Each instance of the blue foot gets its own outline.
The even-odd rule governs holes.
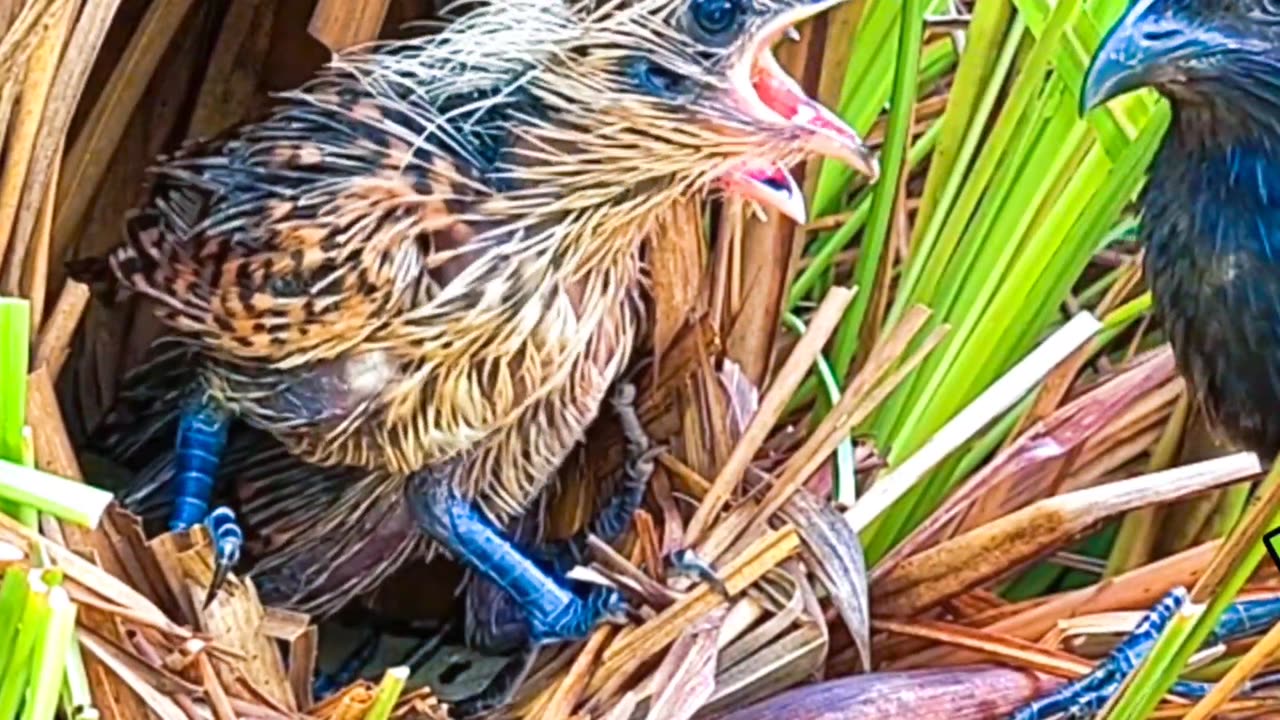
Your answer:
[[[594,588],[584,596],[576,594],[503,536],[489,519],[453,491],[450,477],[428,470],[416,474],[409,486],[409,498],[423,530],[446,548],[460,561],[512,597],[528,623],[530,641],[537,645],[583,639],[600,623],[625,620],[628,608],[620,593],[610,588]]]
[[[219,591],[229,573],[238,564],[244,540],[244,536],[233,511],[226,507],[218,507],[205,519],[205,525],[211,536],[214,548],[215,568],[213,579],[207,593],[204,605],[207,608]]]
[[[1119,689],[1126,678],[1142,661],[1166,626],[1188,598],[1185,588],[1175,588],[1157,603],[1137,625],[1132,633],[1098,664],[1093,672],[1052,692],[1020,708],[1011,716],[1011,720],[1043,720],[1060,715],[1069,718],[1092,718]]]
[[[225,449],[231,414],[208,397],[201,397],[185,407],[180,417],[176,443],[176,468],[174,500],[169,522],[170,531],[184,531],[204,521],[213,539],[215,550],[215,575],[205,602],[206,607],[239,557],[243,536],[234,515],[229,509],[220,508],[208,513],[218,466]]]
[[[1016,720],[1043,720],[1061,713],[1068,718],[1088,718],[1097,713],[1120,687],[1126,676],[1136,668],[1187,596],[1185,590],[1177,588],[1165,596],[1143,619],[1128,638],[1100,663],[1093,673],[1025,706],[1012,716]],[[1205,644],[1212,645],[1264,632],[1280,619],[1280,596],[1237,601],[1227,608],[1217,622]],[[1202,698],[1213,684],[1180,680],[1170,689],[1174,694],[1191,699]],[[1240,689],[1242,695],[1280,685],[1280,673],[1269,673],[1254,677]]]
[[[1213,645],[1264,632],[1280,618],[1280,597],[1261,598],[1238,601],[1229,606],[1218,620],[1212,632],[1206,640],[1206,644]]]

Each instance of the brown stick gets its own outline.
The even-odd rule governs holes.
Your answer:
[[[69,354],[71,342],[91,296],[89,286],[69,279],[64,286],[47,321],[37,339],[34,368],[47,370],[50,379],[57,378]]]
[[[331,50],[336,52],[378,37],[389,7],[390,0],[319,0],[308,27],[308,32]]]

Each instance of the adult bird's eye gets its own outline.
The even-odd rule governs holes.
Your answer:
[[[741,10],[741,0],[693,0],[692,15],[700,30],[710,35],[717,35],[730,29],[737,23]]]

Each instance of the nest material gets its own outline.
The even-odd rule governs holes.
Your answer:
[[[1057,638],[1059,618],[1145,606],[1170,584],[1193,582],[1215,550],[1203,544],[1111,578],[1108,583],[1022,605],[1004,603],[986,590],[1007,568],[1069,542],[1076,527],[1120,511],[1099,501],[1084,509],[1031,501],[1136,473],[1178,409],[1181,385],[1164,350],[1080,380],[1081,363],[1067,363],[1050,378],[1029,420],[870,576],[871,598],[894,612],[872,623],[852,599],[866,594],[865,574],[838,564],[848,549],[826,503],[833,484],[827,461],[834,447],[939,340],[911,318],[870,346],[839,408],[816,428],[783,411],[849,299],[835,292],[808,320],[810,334],[794,343],[775,333],[794,243],[805,241],[781,218],[748,225],[730,208],[722,214],[714,257],[707,259],[700,216],[685,217],[670,230],[675,241],[655,245],[655,355],[640,411],[651,432],[671,444],[632,538],[620,551],[599,548],[597,567],[644,601],[652,615],[637,628],[601,628],[584,644],[545,652],[506,716],[522,718],[680,718],[729,711],[731,718],[810,717],[830,708],[851,717],[891,717],[909,706],[913,717],[997,718],[1057,681],[1011,667],[971,665],[996,653],[1006,662],[1069,676],[1088,666],[1015,641]],[[141,198],[144,166],[176,138],[207,136],[259,111],[268,91],[295,87],[326,57],[326,47],[346,46],[429,14],[428,3],[409,0],[197,3],[192,0],[28,0],[0,19],[0,108],[11,121],[6,139],[0,271],[5,293],[32,297],[37,334],[28,415],[40,467],[65,477],[85,477],[74,448],[114,395],[116,378],[140,359],[155,331],[152,321],[130,308],[89,308],[86,287],[64,281],[61,258],[98,253],[115,243],[119,218]],[[153,717],[364,718],[375,687],[364,680],[316,706],[307,701],[311,675],[326,635],[306,617],[261,607],[251,586],[237,581],[206,610],[199,607],[212,565],[203,532],[146,540],[136,518],[113,508],[96,531],[45,521],[42,539],[0,516],[0,566],[28,564],[37,544],[66,574],[68,591],[82,609],[79,631],[95,705],[105,720]],[[614,470],[616,452],[583,452],[570,463],[551,523],[552,535],[568,535],[590,512],[592,480]],[[658,558],[691,538],[717,565],[735,599],[727,605],[707,589],[659,584]],[[443,718],[447,705],[425,688],[403,695],[392,717]],[[778,694],[790,687],[865,671],[869,630],[875,629],[875,667],[890,673]],[[875,447],[861,443],[855,455],[862,484],[885,480]],[[944,94],[922,99],[916,118],[934,119],[946,104]],[[1202,471],[1202,487],[1224,482],[1239,468],[1219,465]],[[392,583],[385,604],[410,611]],[[799,69],[807,45],[782,56]],[[1264,573],[1251,588],[1264,591],[1274,579]],[[594,449],[618,444],[605,436]]]

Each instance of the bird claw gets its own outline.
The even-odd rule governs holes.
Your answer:
[[[1089,674],[1021,707],[1011,716],[1012,720],[1045,720],[1063,713],[1068,717],[1088,718],[1097,713],[1120,688],[1128,675],[1134,671],[1153,647],[1160,634],[1188,599],[1188,592],[1179,586],[1166,594],[1137,624],[1131,634],[1112,650]]]
[[[238,564],[243,544],[243,535],[233,511],[226,507],[218,507],[208,515],[204,523],[211,536],[214,549],[215,568],[213,577],[206,594],[202,609],[207,609],[216,597],[231,571]]]
[[[529,617],[530,641],[535,646],[585,639],[598,625],[609,623],[620,625],[628,623],[635,612],[616,588],[598,585],[591,588],[585,596],[575,596],[575,601],[567,604],[555,616],[544,619]]]
[[[730,599],[731,595],[723,580],[709,563],[698,556],[692,549],[684,548],[673,552],[667,556],[666,561],[668,572],[680,576],[691,577],[707,583],[717,593],[726,599]]]

